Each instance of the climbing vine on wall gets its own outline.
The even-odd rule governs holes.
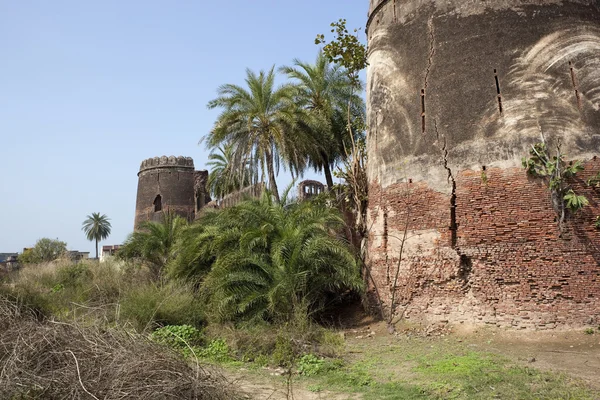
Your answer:
[[[584,168],[581,161],[577,161],[565,162],[565,156],[561,151],[560,141],[556,147],[556,153],[551,155],[545,141],[532,145],[528,158],[523,158],[522,162],[524,167],[530,175],[545,179],[548,183],[551,194],[553,206],[558,216],[558,225],[562,228],[567,212],[577,212],[589,204],[588,200],[585,196],[576,194],[568,182],[568,179],[573,177]]]

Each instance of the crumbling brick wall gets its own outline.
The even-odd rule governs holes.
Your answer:
[[[431,190],[424,182],[395,184],[382,190],[378,184],[371,184],[369,211],[369,265],[372,277],[371,290],[374,282],[384,303],[389,307],[395,281],[397,313],[409,318],[420,318],[430,321],[444,321],[491,324],[504,327],[545,329],[558,327],[577,326],[600,322],[600,231],[594,227],[595,217],[600,214],[600,191],[585,184],[586,180],[600,170],[600,160],[595,158],[586,163],[586,168],[573,182],[574,190],[590,199],[590,205],[577,214],[568,218],[562,231],[558,228],[547,185],[543,180],[529,176],[522,168],[487,168],[484,176],[481,171],[466,170],[456,174],[455,220],[453,225],[451,195]],[[397,264],[402,246],[402,261]]]
[[[211,200],[206,187],[208,176],[208,171],[195,171],[192,158],[188,157],[163,156],[146,159],[142,162],[138,174],[138,184],[134,227],[136,230],[143,221],[161,221],[164,212],[172,212],[192,222],[198,210]]]

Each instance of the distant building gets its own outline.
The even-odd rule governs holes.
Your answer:
[[[195,171],[193,159],[189,157],[162,156],[144,160],[141,164],[138,174],[138,183],[134,229],[138,229],[140,224],[146,221],[161,222],[164,212],[171,212],[184,218],[191,222],[199,212],[211,199],[206,186],[208,178],[208,171]]]
[[[325,191],[325,186],[321,182],[312,180],[306,180],[299,183],[298,188],[298,198],[301,200],[306,200],[311,198]]]
[[[114,257],[116,253],[122,246],[123,245],[103,245],[102,248],[100,255],[100,262],[104,262],[109,257]]]
[[[18,253],[0,253],[0,270],[7,271],[7,272],[12,271],[19,268],[18,259]]]
[[[89,259],[89,256],[90,252],[82,252],[78,251],[74,250],[76,251],[67,251],[67,254],[70,260],[76,262],[80,262],[80,261]]]

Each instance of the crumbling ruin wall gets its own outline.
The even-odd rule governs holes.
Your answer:
[[[138,183],[135,218],[135,228],[139,227],[139,224],[145,221],[161,221],[164,212],[172,212],[190,221],[194,220],[196,203],[195,188],[196,179],[193,160],[189,157],[161,156],[142,161],[138,175]]]
[[[212,201],[206,205],[206,209],[216,209],[232,207],[238,204],[243,201],[250,199],[256,199],[261,197],[264,192],[266,188],[265,183],[258,183],[246,187],[242,189],[227,195],[222,199]]]
[[[443,321],[483,323],[524,328],[548,328],[597,322],[600,318],[600,236],[593,223],[599,213],[599,193],[582,182],[600,169],[596,155],[600,153],[600,7],[596,1],[506,0],[492,2],[415,0],[372,0],[368,25],[369,61],[367,89],[369,166],[368,267],[387,308],[395,292],[398,313],[407,317]],[[569,219],[562,234],[558,228],[546,183],[528,176],[519,165],[533,143],[543,140],[553,149],[559,142],[570,159],[587,160],[586,169],[573,183],[592,203],[583,212]]]

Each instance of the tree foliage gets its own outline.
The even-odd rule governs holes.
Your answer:
[[[560,143],[558,143],[555,154],[551,155],[545,142],[541,142],[536,144],[532,145],[529,158],[523,158],[522,162],[523,166],[530,175],[546,179],[549,187],[554,208],[558,215],[558,223],[561,228],[565,219],[566,211],[576,212],[580,210],[589,203],[586,197],[575,193],[569,184],[568,179],[573,177],[584,168],[580,161],[566,162],[565,156],[561,151]]]
[[[351,148],[352,142],[347,129],[346,117],[348,104],[351,108],[352,121],[364,121],[365,106],[361,97],[357,95],[355,89],[362,89],[362,84],[356,85],[348,76],[345,70],[339,65],[330,62],[323,52],[319,51],[315,63],[311,64],[295,59],[292,66],[281,67],[281,71],[287,75],[292,81],[295,89],[295,102],[297,106],[306,109],[309,120],[308,126],[304,126],[307,135],[306,146],[303,150],[310,166],[319,171],[324,171],[327,185],[331,188],[333,184],[331,169],[336,166],[338,162],[347,158],[347,149]],[[354,129],[355,136],[362,136],[365,131]]]
[[[315,311],[325,306],[328,298],[349,290],[361,290],[362,284],[357,263],[347,244],[336,236],[335,231],[343,225],[343,220],[337,210],[311,202],[292,203],[286,204],[287,190],[281,203],[275,202],[267,192],[260,199],[248,201],[224,210],[205,214],[184,236],[182,250],[173,264],[172,273],[176,276],[194,279],[199,276],[203,278],[202,289],[206,296],[210,308],[223,320],[288,320],[299,310]]]
[[[355,126],[359,125],[359,129],[366,128],[363,121],[353,121],[350,102],[347,108],[347,130],[352,141],[352,146],[342,167],[338,169],[337,176],[344,179],[342,190],[345,194],[345,201],[354,209],[355,219],[355,228],[361,236],[367,235],[366,220],[368,189],[368,181],[366,173],[367,156],[366,147],[366,140],[364,136],[356,139],[354,134]],[[336,37],[328,43],[323,34],[316,35],[315,44],[324,45],[323,51],[329,61],[341,65],[345,70],[356,91],[362,89],[359,75],[362,70],[368,66],[367,57],[367,48],[358,37],[359,29],[355,29],[352,34],[347,30],[345,18],[331,23],[331,32]]]
[[[257,182],[258,178],[257,166],[254,158],[242,163],[234,158],[241,156],[234,153],[234,146],[228,142],[219,147],[209,155],[209,160],[206,165],[211,168],[208,181],[208,187],[212,195],[217,199],[221,199],[227,195]]]
[[[303,110],[294,104],[294,89],[289,85],[275,86],[275,72],[273,67],[268,72],[261,71],[257,74],[248,69],[246,73],[246,87],[230,84],[221,85],[218,89],[218,97],[207,104],[209,108],[223,109],[206,140],[208,147],[213,148],[228,142],[232,147],[232,152],[237,163],[234,168],[241,169],[251,160],[256,160],[260,166],[262,182],[266,171],[268,176],[269,188],[278,201],[279,195],[276,179],[280,164],[289,167],[292,172],[297,174],[305,169],[306,161],[299,149],[298,143],[303,139],[298,135],[297,123],[304,118]]]
[[[124,244],[117,253],[117,257],[124,260],[135,261],[139,262],[148,267],[156,279],[160,277],[165,267],[174,257],[177,242],[187,224],[186,220],[170,212],[163,213],[162,222],[147,221],[140,224],[139,229],[132,233],[126,240]]]
[[[103,214],[97,213],[93,213],[87,216],[86,219],[83,223],[82,229],[85,233],[87,239],[91,241],[95,241],[96,258],[98,258],[98,241],[105,239],[110,235],[111,229],[111,225],[107,216]]]
[[[25,264],[29,264],[53,261],[64,255],[67,251],[67,244],[57,239],[55,240],[47,238],[42,238],[37,241],[33,248],[25,250],[18,258],[20,263]]]
[[[348,75],[355,86],[359,86],[360,82],[359,73],[368,66],[367,57],[367,47],[359,40],[358,35],[359,29],[354,29],[353,33],[350,33],[347,28],[345,19],[341,19],[331,23],[331,33],[335,33],[335,39],[329,42],[326,41],[324,34],[318,34],[315,40],[315,44],[319,45],[324,44],[323,50],[328,59],[335,63],[340,65],[348,71]]]

